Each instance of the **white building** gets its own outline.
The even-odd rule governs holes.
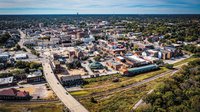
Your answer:
[[[13,78],[15,77],[12,76],[10,77],[4,78],[0,78],[0,86],[4,85],[8,85],[13,83]]]
[[[15,59],[17,60],[24,59],[28,59],[28,55],[26,54],[15,54]]]
[[[82,41],[85,43],[89,43],[96,40],[95,39],[92,35],[88,35],[90,36],[86,38],[82,38]]]

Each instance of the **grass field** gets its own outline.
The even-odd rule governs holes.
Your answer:
[[[75,91],[69,93],[72,95],[77,96],[88,95],[89,92],[84,90],[80,90],[82,91]]]
[[[151,90],[154,89],[161,83],[166,79],[170,78],[170,75],[172,74],[167,74],[166,76],[155,80],[137,87],[131,88],[131,89],[119,92],[117,92],[114,94],[106,96],[107,97],[102,96],[98,96],[90,95],[90,97],[95,97],[93,98],[97,100],[97,103],[92,103],[90,98],[81,98],[81,96],[79,100],[89,111],[94,112],[98,111],[105,112],[130,112],[133,106],[144,96]],[[132,77],[119,77],[121,81],[117,83],[111,84],[113,86],[108,86],[106,89],[105,87],[102,89],[97,89],[89,90],[95,92],[106,90],[108,88],[118,87],[117,84],[119,85],[123,84],[124,85],[128,85],[135,82],[143,80],[164,72],[168,70],[169,69],[163,68],[159,69],[161,70],[153,71],[148,73],[140,74],[136,76]],[[174,64],[176,66],[192,61],[198,58],[191,57],[191,58],[186,59],[181,61]],[[88,83],[97,85],[98,81],[96,82]],[[107,78],[109,79],[106,80],[108,85],[108,82],[111,83],[111,82],[107,81],[112,79]],[[88,86],[90,87],[94,87],[91,85]],[[87,86],[84,87],[87,87],[88,85]]]
[[[64,106],[59,103],[21,103],[23,104],[19,103],[21,104],[13,103],[0,103],[0,112],[29,112],[27,111],[34,112],[63,112]]]
[[[77,96],[82,96],[91,94],[99,92],[106,91],[116,88],[119,88],[120,87],[129,85],[143,80],[154,76],[162,73],[167,71],[168,69],[164,68],[166,67],[161,67],[160,70],[158,70],[146,73],[140,74],[137,75],[132,77],[128,77],[122,76],[118,74],[111,76],[106,76],[90,79],[89,80],[91,81],[88,81],[89,83],[83,86],[83,90],[84,88],[86,92],[87,90],[87,94],[73,94],[72,92],[72,95]],[[116,78],[114,77],[118,77],[120,81],[118,82],[112,82],[113,78]]]
[[[107,98],[102,99],[98,97],[94,97],[97,101],[97,103],[92,103],[90,100],[90,98],[86,99],[84,99],[78,100],[91,112],[98,112],[96,111],[105,112],[130,112],[130,111],[134,105],[135,104],[152,89],[156,88],[158,84],[162,82],[165,78],[160,78],[158,79],[153,81],[149,83],[145,84],[141,86],[135,87],[128,90],[122,92],[116,93]]]
[[[174,66],[177,66],[188,62],[196,60],[198,58],[191,57],[186,59],[185,59],[176,63],[174,63]]]

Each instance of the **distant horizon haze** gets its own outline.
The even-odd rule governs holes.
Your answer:
[[[200,14],[200,0],[148,0],[150,1],[144,0],[114,0],[116,1],[110,0],[0,0],[0,15],[23,15],[36,14],[34,15],[41,14],[77,14],[77,12],[80,14]]]

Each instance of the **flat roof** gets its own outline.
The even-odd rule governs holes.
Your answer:
[[[123,60],[124,58],[125,57],[119,56],[116,58]]]
[[[22,57],[27,57],[27,54],[23,53],[24,54],[15,54],[16,59],[17,58]]]
[[[42,72],[40,71],[35,71],[37,72],[33,72],[32,74],[27,75],[27,78],[37,77],[42,76]]]
[[[143,59],[133,55],[131,56],[127,56],[128,59],[140,62],[145,62],[147,61]]]
[[[155,64],[150,64],[152,65],[148,65],[140,67],[132,68],[128,69],[128,71],[132,71],[144,69],[154,67],[159,67]]]
[[[5,78],[0,78],[0,85],[7,84],[9,84],[13,82],[13,76]]]
[[[69,81],[74,80],[81,79],[81,75],[73,75],[69,76],[62,76],[61,79],[63,81]]]

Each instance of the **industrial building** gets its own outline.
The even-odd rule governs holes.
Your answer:
[[[6,87],[15,85],[17,83],[14,83],[14,77],[12,76],[4,78],[0,78],[0,87]]]
[[[125,56],[126,62],[127,63],[133,66],[140,66],[147,65],[149,62],[137,56],[133,55],[131,56]]]
[[[10,54],[8,53],[1,53],[0,56],[0,61],[6,61],[10,58]]]
[[[110,60],[106,62],[107,65],[112,68],[116,70],[120,70],[121,69],[123,65],[119,62],[113,61],[114,60]]]
[[[16,54],[15,57],[16,60],[25,59],[29,58],[28,57],[28,55],[26,54]]]
[[[127,76],[131,76],[142,73],[148,72],[154,70],[159,69],[158,65],[154,64],[150,64],[152,65],[148,65],[140,67],[132,68],[125,71],[124,72],[123,74]]]
[[[69,87],[83,84],[83,78],[82,80],[81,75],[74,75],[70,76],[62,76],[60,79],[63,85],[67,87]]]
[[[37,70],[39,71],[36,71],[28,75],[27,76],[27,82],[30,83],[37,82],[44,81],[43,75],[41,71],[42,70]]]

